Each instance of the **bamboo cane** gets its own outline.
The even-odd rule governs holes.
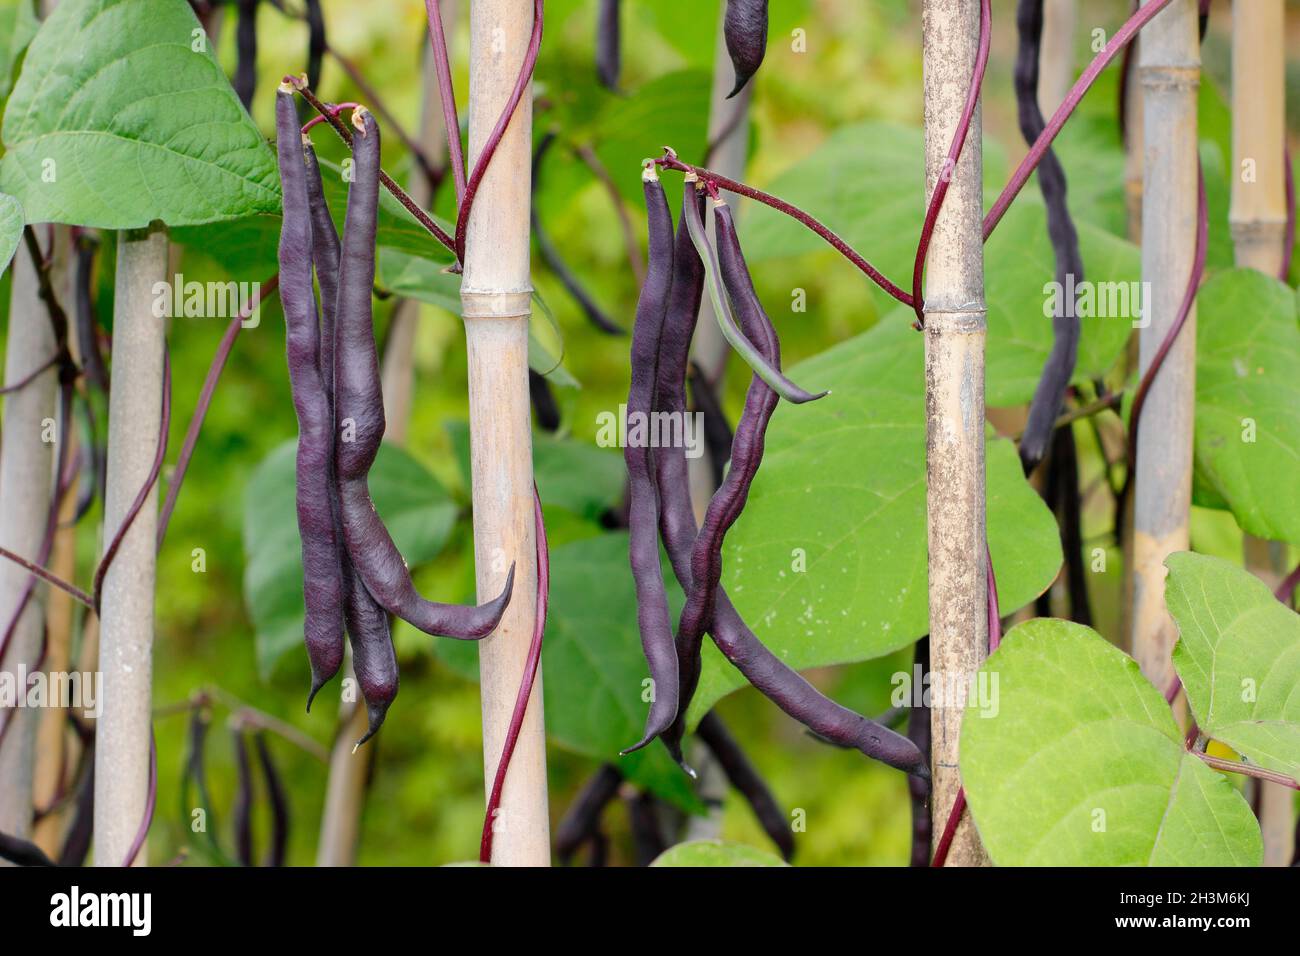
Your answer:
[[[65,816],[64,812],[52,812],[51,808],[72,765],[69,759],[71,736],[68,731],[67,712],[61,702],[52,699],[41,715],[37,731],[33,793],[33,806],[48,811],[33,827],[33,841],[51,857],[56,857],[62,844]],[[74,606],[71,596],[56,588],[51,588],[47,597],[46,620],[46,653],[42,670],[49,675],[64,674],[70,669],[74,618]],[[66,581],[75,579],[76,527],[70,523],[76,511],[78,481],[74,477],[68,486],[59,511],[59,529],[54,540],[50,563],[51,570]],[[61,439],[69,442],[68,458],[76,453],[77,441],[75,432],[70,428]]]
[[[1276,276],[1281,270],[1287,221],[1284,172],[1285,120],[1285,13],[1282,0],[1237,0],[1233,3],[1232,62],[1233,168],[1230,218],[1236,265]],[[1266,866],[1290,866],[1294,840],[1292,791],[1277,784],[1259,780],[1259,818],[1263,835]],[[1275,589],[1285,574],[1285,546],[1246,534],[1244,544],[1246,567]]]
[[[144,816],[150,772],[152,656],[156,560],[157,486],[155,482],[126,534],[103,580],[100,641],[103,707],[96,736],[94,813],[95,866],[121,866],[125,860]],[[114,316],[113,363],[110,396],[104,518],[105,539],[116,533],[149,475],[160,438],[165,332],[164,321],[154,314],[154,285],[167,280],[168,246],[166,230],[157,224],[148,229],[118,234]],[[145,865],[148,851],[142,847],[135,864]]]
[[[50,368],[22,388],[3,397],[3,453],[0,457],[0,545],[28,558],[36,557],[43,537],[52,486],[53,443],[43,440],[46,423],[55,419],[56,370]],[[12,286],[5,360],[5,384],[15,384],[54,355],[55,341],[47,311],[39,296],[37,271],[26,248],[20,245],[12,261]],[[0,745],[0,831],[25,839],[31,834],[34,742],[41,711],[27,708],[0,710],[0,719],[11,722]],[[0,668],[16,682],[21,668],[31,670],[40,654],[45,587],[37,587],[15,627]],[[0,562],[0,628],[8,627],[31,578],[23,569],[9,562]]]
[[[531,300],[529,224],[532,100],[526,92],[506,130],[480,188],[469,219],[461,294],[468,352],[473,514],[478,595],[484,600],[498,593],[513,562],[516,567],[513,597],[498,629],[479,644],[486,793],[490,792],[524,670],[536,612],[536,579],[531,432],[527,353]],[[470,82],[469,161],[471,168],[509,99],[526,52],[533,23],[533,4],[526,0],[476,0],[470,12]],[[508,773],[494,827],[492,863],[506,865],[549,865],[549,845],[542,679],[538,673]]]
[[[985,525],[984,400],[984,361],[986,322],[983,282],[981,116],[977,106],[962,155],[954,170],[946,168],[947,155],[972,79],[978,48],[980,9],[979,0],[925,0],[922,18],[925,109],[927,199],[945,174],[952,180],[933,234],[925,286],[925,374],[927,434],[927,510],[929,569],[929,609],[932,671],[947,681],[966,681],[981,665],[988,643]],[[960,706],[935,706],[932,710],[932,812],[936,821],[946,820],[959,790],[958,745],[962,714]],[[968,814],[957,830],[948,855],[949,865],[970,866],[988,863],[976,830]],[[936,843],[942,826],[935,826]]]
[[[1142,275],[1147,293],[1139,346],[1140,371],[1145,372],[1175,319],[1188,284],[1195,253],[1198,182],[1197,101],[1200,65],[1196,0],[1173,0],[1146,28],[1138,66],[1144,100],[1144,197],[1142,224]],[[1138,439],[1133,524],[1133,562],[1129,570],[1133,599],[1131,627],[1133,653],[1147,678],[1163,690],[1174,678],[1171,654],[1178,633],[1164,605],[1165,558],[1172,552],[1188,549],[1195,391],[1196,312],[1194,306],[1149,391]]]
[[[1064,99],[1075,78],[1075,38],[1078,13],[1076,0],[1045,0],[1042,36],[1040,51],[1040,72],[1038,92],[1039,107],[1044,116],[1050,117]]]

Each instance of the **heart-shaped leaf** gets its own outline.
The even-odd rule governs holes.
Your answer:
[[[1262,861],[1261,832],[1247,803],[1227,779],[1184,749],[1180,731],[1162,695],[1142,675],[1136,663],[1089,628],[1061,620],[1035,619],[1013,629],[981,669],[963,721],[960,749],[961,776],[981,839],[997,865],[1108,866],[1253,866]]]
[[[655,867],[780,867],[788,865],[775,855],[744,844],[728,843],[718,840],[697,840],[679,844],[670,848],[650,864]]]
[[[274,156],[227,81],[190,6],[182,0],[64,0],[49,14],[31,43],[5,112],[2,135],[6,153],[0,163],[0,187],[20,198],[29,220],[116,229],[139,228],[159,219],[173,226],[224,220],[278,209],[280,196]]]
[[[1165,563],[1169,570],[1165,594],[1166,604],[1179,629],[1180,639],[1174,650],[1174,662],[1201,732],[1231,747],[1251,762],[1300,780],[1300,617],[1276,599],[1268,587],[1251,573],[1220,559],[1188,552],[1171,554]]]
[[[1213,506],[1226,504],[1243,529],[1257,536],[1300,544],[1300,394],[1300,333],[1295,292],[1279,281],[1254,270],[1236,269],[1217,274],[1198,294],[1195,442],[1195,473],[1198,503]]]
[[[923,342],[900,317],[793,368],[790,376],[810,387],[831,389],[831,395],[816,404],[778,407],[767,435],[767,449],[745,509],[726,540],[723,584],[753,631],[788,665],[800,669],[865,660],[895,651],[928,632]],[[987,527],[1004,615],[1042,594],[1055,577],[1063,558],[1055,519],[1024,478],[1014,447],[1006,440],[991,440],[987,447]],[[719,699],[745,682],[708,642],[704,671],[691,713],[693,722]]]
[[[21,204],[13,197],[0,192],[0,274],[7,268],[21,242],[25,221]]]

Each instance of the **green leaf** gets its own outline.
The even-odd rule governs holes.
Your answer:
[[[1051,299],[1067,300],[1065,293],[1051,297],[1047,283],[1055,284],[1056,261],[1047,233],[1045,206],[1033,196],[1021,195],[986,244],[988,327],[986,371],[986,403],[993,408],[1027,403],[1032,398],[1053,343]],[[1077,223],[1088,298],[1079,298],[1080,336],[1074,383],[1085,383],[1104,376],[1125,348],[1142,307],[1140,250],[1134,245],[1088,222]]]
[[[1229,746],[1254,763],[1300,780],[1300,617],[1276,599],[1268,587],[1251,573],[1220,559],[1182,551],[1168,556],[1165,601],[1181,635],[1172,655],[1201,732]]]
[[[1136,663],[1087,627],[1060,620],[1036,619],[1014,628],[982,668],[963,721],[960,749],[960,772],[979,834],[994,863],[1006,866],[1121,866],[1125,865],[1252,866],[1262,862],[1261,832],[1248,805],[1228,780],[1184,749],[1179,729],[1162,695],[1143,677]]]
[[[0,163],[0,187],[19,198],[30,221],[63,223],[112,229],[140,228],[159,218],[172,227],[228,219],[279,208],[279,188],[274,156],[226,80],[189,5],[181,0],[63,0],[43,23],[29,49],[5,113],[2,135],[7,152]]]
[[[0,52],[0,108],[11,90],[15,70],[30,42],[40,26],[32,0],[1,0],[0,5],[0,39]]]
[[[696,840],[675,845],[656,858],[650,865],[656,867],[779,867],[788,865],[777,856],[744,844],[727,843],[720,840]]]
[[[244,596],[254,627],[259,670],[264,677],[270,675],[281,656],[302,643],[304,608],[300,541],[297,529],[295,479],[296,440],[277,446],[258,466],[249,481],[244,500],[243,536],[245,557]],[[405,451],[384,442],[369,476],[371,495],[400,551],[412,568],[433,559],[442,550],[456,521],[457,509],[435,478]]]
[[[0,274],[7,268],[21,242],[25,221],[21,204],[13,197],[0,192]]]
[[[644,204],[639,165],[644,158],[659,155],[663,146],[673,146],[686,161],[697,162],[702,159],[706,142],[711,76],[704,71],[686,70],[661,76],[643,86],[627,97],[610,97],[588,132],[596,141],[595,152],[624,197],[637,208]]]
[[[1300,416],[1300,336],[1295,293],[1281,282],[1254,270],[1234,269],[1215,276],[1200,291],[1198,298],[1195,464],[1197,502],[1211,506],[1225,502],[1243,529],[1257,536],[1300,544]]]
[[[767,435],[766,452],[744,512],[728,536],[724,559],[724,586],[750,627],[785,663],[800,669],[865,660],[899,649],[928,632],[923,342],[903,319],[886,319],[872,330],[791,369],[790,375],[812,387],[832,389],[828,399],[801,406],[779,405]],[[991,440],[987,447],[988,531],[1003,614],[1008,614],[1042,594],[1055,577],[1062,560],[1058,528],[1039,496],[1025,481],[1015,448],[1006,440]],[[693,722],[722,697],[745,682],[707,641],[704,671],[691,713]],[[796,558],[805,561],[806,571],[794,570]]]
[[[626,471],[622,455],[615,450],[602,448],[572,439],[559,439],[538,434],[534,439],[534,473],[544,508],[559,507],[592,521],[598,521],[606,511],[618,505],[622,497],[626,480]]]

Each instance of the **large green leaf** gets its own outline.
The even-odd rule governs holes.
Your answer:
[[[1198,866],[1258,865],[1263,857],[1260,830],[1249,807],[1229,781],[1184,749],[1181,733],[1162,695],[1143,677],[1136,663],[1089,628],[1061,620],[1036,619],[1014,628],[979,672],[984,692],[972,696],[964,718],[960,746],[961,775],[980,836],[994,863],[1001,865],[1110,866],[1135,865]]]
[[[2,135],[7,152],[0,163],[0,187],[21,199],[29,221],[48,221],[115,229],[139,228],[158,218],[173,226],[230,219],[279,208],[279,189],[274,157],[218,66],[194,13],[183,0],[63,0],[46,19],[32,42],[5,111]]]
[[[778,407],[767,436],[767,450],[745,510],[726,540],[724,585],[754,632],[785,662],[798,669],[864,660],[901,648],[928,632],[923,342],[904,320],[886,320],[870,331],[793,368],[790,375],[807,387],[831,389],[832,395],[812,405]],[[991,440],[987,447],[988,531],[1003,613],[1010,613],[1042,593],[1055,577],[1062,559],[1058,527],[1037,493],[1025,481],[1014,447],[1006,440]],[[745,682],[708,643],[704,671],[692,714],[695,720],[716,701]],[[799,554],[805,555],[806,571],[794,570]]]
[[[11,90],[16,67],[31,40],[35,35],[40,24],[35,12],[35,3],[31,0],[0,0],[0,108]]]
[[[650,864],[655,867],[779,867],[788,865],[777,856],[744,844],[728,843],[718,840],[698,840],[679,844],[668,849]]]
[[[258,466],[249,481],[244,499],[243,535],[245,559],[244,596],[254,627],[259,671],[268,676],[283,655],[298,646],[303,636],[304,603],[300,542],[296,519],[295,472],[296,440],[278,445]],[[370,490],[376,506],[400,551],[412,567],[433,559],[442,549],[456,520],[457,508],[434,477],[405,451],[384,442],[370,474]]]
[[[1195,465],[1198,503],[1214,506],[1226,503],[1243,529],[1257,536],[1300,544],[1300,370],[1300,334],[1295,293],[1279,281],[1250,269],[1224,271],[1205,284],[1198,297]]]
[[[1166,604],[1179,629],[1180,639],[1174,650],[1174,661],[1201,732],[1226,744],[1257,765],[1300,779],[1300,617],[1276,599],[1267,586],[1251,573],[1220,559],[1183,551],[1167,558]]]
[[[0,193],[0,273],[4,273],[20,244],[25,223],[22,207],[14,197]]]

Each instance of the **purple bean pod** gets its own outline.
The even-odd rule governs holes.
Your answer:
[[[620,0],[600,0],[599,7],[596,40],[596,64],[598,77],[602,86],[616,93],[619,89],[619,79],[621,71],[621,49]]]
[[[730,784],[745,798],[763,829],[779,849],[783,858],[788,861],[794,856],[795,844],[790,820],[780,808],[769,787],[715,711],[711,711],[700,720],[698,734],[716,758]]]
[[[333,439],[333,417],[318,363],[321,345],[312,280],[313,229],[301,135],[295,110],[292,88],[281,85],[276,98],[277,142],[284,211],[279,247],[280,295],[286,320],[286,350],[293,401],[299,425],[296,467],[296,504],[304,573],[305,635],[312,681],[307,708],[320,688],[336,674],[343,660],[343,586],[340,545],[333,511],[330,474]]]
[[[1080,324],[1075,302],[1062,303],[1062,314],[1053,318],[1053,345],[1045,364],[1030,407],[1019,450],[1025,473],[1032,471],[1047,453],[1067,389],[1075,371],[1080,333]],[[1066,173],[1059,158],[1050,147],[1044,154],[1038,169],[1038,180],[1046,208],[1049,237],[1055,253],[1056,267],[1055,279],[1061,288],[1082,288],[1084,270],[1077,231],[1068,208]],[[1017,17],[1020,44],[1014,74],[1020,131],[1031,146],[1042,133],[1046,125],[1038,100],[1038,93],[1044,0],[1020,0]]]
[[[341,548],[340,563],[343,585],[343,616],[353,655],[354,671],[367,708],[368,720],[367,732],[355,745],[361,746],[379,730],[399,688],[399,672],[391,637],[389,618],[355,574],[346,548]],[[319,166],[313,150],[306,149],[308,193],[312,212],[313,257],[321,292],[321,338],[320,363],[323,381],[332,416],[335,402],[334,375],[334,354],[341,244],[324,196]],[[333,518],[341,536],[342,526],[339,484],[334,461],[334,445],[330,442],[330,495]]]
[[[476,606],[444,604],[423,599],[416,591],[405,562],[374,507],[368,490],[367,475],[376,457],[385,427],[380,377],[370,304],[374,279],[380,157],[379,129],[370,113],[359,107],[352,120],[361,132],[353,137],[354,177],[350,187],[342,246],[335,323],[334,379],[335,389],[335,452],[344,538],[355,573],[381,607],[431,635],[467,640],[479,640],[494,631],[510,600],[515,570],[513,562],[501,593],[489,603]]]
[[[827,698],[770,651],[749,629],[722,587],[718,588],[709,634],[722,653],[757,689],[815,734],[841,747],[856,749],[867,756],[923,778],[929,778],[928,761],[908,739]],[[689,593],[693,581],[692,558],[697,528],[690,497],[685,449],[673,449],[670,455],[661,449],[656,461],[661,499],[661,533],[675,573],[683,588]],[[680,760],[680,740],[688,707],[699,679],[700,658],[683,654],[680,643],[678,647],[681,685],[678,724],[664,738],[672,750],[674,733],[677,744],[674,754]],[[661,389],[663,409],[672,410],[669,401],[683,401],[675,387]],[[681,336],[664,338],[664,342],[679,350],[683,348]],[[661,354],[661,364],[675,360]],[[689,348],[689,336],[685,336],[685,348]],[[685,288],[694,288],[689,278]],[[667,326],[674,326],[671,315]],[[685,357],[678,359],[685,366]]]
[[[259,730],[253,738],[270,805],[272,821],[271,842],[265,864],[269,867],[280,867],[285,865],[289,825],[289,805],[286,791],[265,739],[265,732]]]
[[[557,858],[562,862],[568,862],[582,844],[593,838],[599,831],[600,818],[606,806],[616,797],[624,776],[616,765],[607,763],[602,765],[582,787],[566,811],[556,829],[554,843]]]
[[[241,866],[253,866],[253,834],[252,817],[253,789],[251,772],[246,743],[246,735],[243,726],[237,725],[232,729],[232,733],[237,773],[237,785],[235,801],[232,811],[232,820],[235,838],[237,860]]]
[[[731,465],[722,484],[710,502],[692,550],[692,582],[678,627],[678,644],[688,649],[692,659],[697,661],[703,636],[712,619],[722,572],[722,548],[726,534],[742,511],[763,456],[766,429],[779,399],[776,393],[755,374],[751,380],[732,444]],[[780,369],[779,342],[751,283],[730,210],[724,202],[714,201],[714,219],[721,279],[744,333],[773,368]]]
[[[733,97],[739,93],[762,63],[766,50],[768,30],[768,0],[727,0],[724,21],[724,38],[735,72],[735,85],[727,98]]]
[[[629,557],[636,589],[638,626],[653,685],[653,694],[642,740],[622,752],[628,754],[643,747],[669,728],[678,714],[678,662],[660,560],[658,539],[659,509],[653,455],[648,436],[643,443],[629,438],[623,451],[629,479]],[[631,346],[631,379],[626,407],[629,423],[635,415],[650,419],[656,386],[659,347],[673,275],[673,223],[661,182],[653,165],[646,165],[642,176],[648,216],[649,251],[647,276],[638,301]]]
[[[694,176],[688,174],[683,194],[683,207],[675,239],[674,273],[660,345],[654,411],[684,416],[688,413],[685,390],[685,382],[690,348],[703,295],[704,265],[690,235],[687,223],[686,202],[694,204],[699,215],[706,199]],[[692,588],[691,555],[698,528],[690,493],[689,469],[684,448],[658,448],[654,461],[659,498],[659,529],[683,592],[689,594]],[[678,717],[662,738],[674,758],[686,768],[681,747],[686,728],[687,709],[700,677],[700,641],[693,639],[684,640],[680,628],[675,642],[679,672]]]
[[[246,111],[250,111],[257,80],[257,53],[258,43],[256,21],[258,0],[236,0],[238,19],[236,30],[237,60],[235,72],[232,78],[232,85],[241,103]]]

